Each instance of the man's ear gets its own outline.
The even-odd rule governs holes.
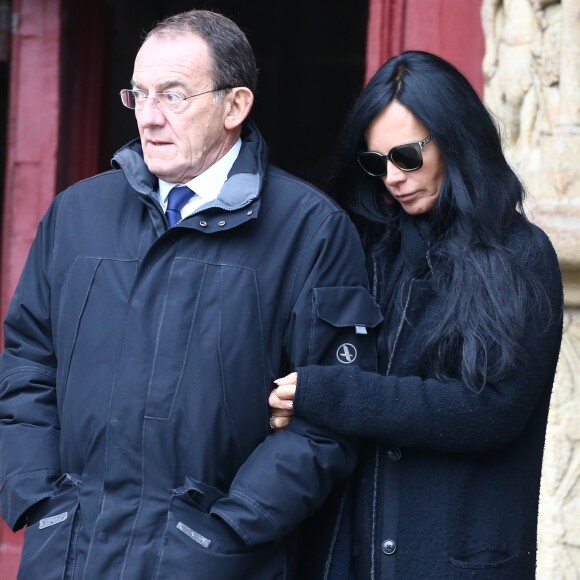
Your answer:
[[[224,125],[226,129],[231,130],[240,127],[248,115],[253,104],[254,96],[251,90],[245,87],[235,87],[226,96],[227,102],[226,113],[224,121]]]

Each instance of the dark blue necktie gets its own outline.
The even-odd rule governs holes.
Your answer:
[[[194,192],[186,186],[176,186],[168,193],[166,215],[168,221],[169,227],[172,227],[181,220],[181,210],[191,198],[194,194]]]

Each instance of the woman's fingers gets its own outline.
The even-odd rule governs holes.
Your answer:
[[[270,420],[270,428],[274,431],[281,430],[285,429],[288,425],[290,421],[291,415],[271,415]]]
[[[290,386],[283,387],[278,387],[272,391],[269,397],[269,403],[270,407],[274,409],[287,410],[291,410],[293,407],[293,401],[295,390],[295,388]]]
[[[279,378],[275,380],[274,379],[274,383],[279,386],[284,385],[292,385],[296,386],[298,376],[296,372],[292,372],[284,377]]]
[[[296,388],[296,384],[287,384],[289,385],[284,385],[277,387],[272,391],[275,392],[279,399],[286,400],[293,400],[295,395]]]
[[[288,425],[293,412],[293,400],[295,395],[297,379],[297,373],[293,372],[286,376],[275,380],[274,382],[277,386],[271,393],[269,397],[269,404],[271,409],[270,424],[270,428],[275,431],[285,429]]]

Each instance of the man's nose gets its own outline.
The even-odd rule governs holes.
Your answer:
[[[156,126],[164,124],[165,120],[165,116],[163,112],[159,107],[155,99],[151,97],[145,99],[142,108],[136,111],[136,115],[138,124],[145,127],[148,126]]]

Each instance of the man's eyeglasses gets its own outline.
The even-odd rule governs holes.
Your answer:
[[[176,92],[169,92],[155,93],[147,95],[144,91],[138,90],[124,89],[120,91],[121,100],[124,106],[133,110],[142,110],[147,99],[152,99],[160,110],[168,112],[181,112],[186,108],[188,100],[206,94],[215,92],[228,90],[233,87],[222,87],[202,92],[186,97],[180,93]]]
[[[421,141],[393,147],[386,155],[373,151],[358,152],[358,162],[362,169],[368,174],[374,177],[381,177],[387,175],[387,161],[391,161],[396,167],[403,171],[408,172],[420,169],[423,165],[422,148],[434,138],[431,134]]]

